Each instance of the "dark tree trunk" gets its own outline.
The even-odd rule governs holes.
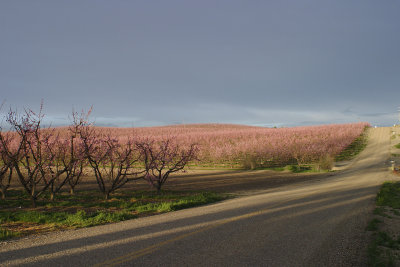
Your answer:
[[[32,208],[36,208],[37,207],[36,198],[35,197],[31,197],[31,206]]]
[[[6,199],[6,193],[7,189],[3,188],[2,187],[0,193],[1,191],[1,199],[4,200]]]

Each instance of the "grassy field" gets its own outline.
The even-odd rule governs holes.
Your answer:
[[[0,201],[0,222],[1,226],[0,231],[0,240],[18,236],[22,236],[63,229],[69,229],[85,227],[114,222],[156,214],[212,203],[218,201],[228,198],[226,194],[207,192],[197,192],[189,191],[184,192],[164,191],[159,194],[153,191],[122,191],[114,194],[112,198],[106,201],[98,191],[82,191],[72,196],[66,193],[59,196],[56,200],[52,202],[47,199],[39,200],[37,208],[29,208],[29,201],[18,191],[12,191],[8,200],[4,200]]]
[[[400,262],[400,229],[399,225],[400,219],[400,182],[385,182],[382,186],[376,198],[376,203],[377,207],[374,211],[374,217],[367,226],[367,230],[372,232],[372,239],[368,250],[370,266],[399,266]]]

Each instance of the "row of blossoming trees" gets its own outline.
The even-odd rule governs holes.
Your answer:
[[[130,181],[144,179],[159,191],[172,173],[183,170],[187,163],[196,159],[198,148],[195,144],[185,145],[179,144],[173,137],[166,137],[156,140],[149,137],[139,137],[132,134],[120,139],[111,132],[92,126],[88,121],[89,114],[73,112],[71,126],[64,128],[42,127],[44,115],[42,109],[37,113],[27,108],[22,115],[12,110],[5,116],[5,120],[11,129],[7,131],[0,129],[0,186],[1,198],[5,198],[13,176],[16,176],[22,186],[30,197],[32,206],[36,206],[37,199],[48,191],[52,200],[59,191],[68,184],[72,195],[79,182],[85,169],[91,169],[100,190],[107,200],[111,193],[120,188]]]
[[[200,149],[198,155],[203,165],[210,165],[241,166],[246,159],[251,159],[259,167],[265,167],[284,166],[288,164],[306,164],[315,162],[326,156],[335,157],[361,135],[369,124],[362,122],[358,123],[338,124],[285,128],[270,128],[223,124],[199,124],[135,128],[135,135],[160,140],[166,135],[175,137],[182,144],[188,145],[192,143],[198,144]],[[131,133],[132,129],[126,128],[98,128],[99,131],[111,131],[113,136],[120,139],[126,139]]]
[[[43,116],[42,107],[38,113],[28,109],[21,114],[11,110],[3,117],[10,130],[0,129],[0,193],[4,199],[12,177],[16,177],[30,197],[33,205],[42,194],[49,192],[52,199],[67,185],[72,195],[85,170],[90,170],[97,182],[99,188],[106,198],[113,192],[131,181],[143,179],[159,191],[172,173],[183,170],[188,164],[200,160],[202,164],[210,165],[240,166],[250,161],[251,167],[283,166],[289,164],[306,164],[315,162],[326,156],[335,157],[361,135],[368,123],[361,123],[285,128],[278,129],[224,124],[197,124],[176,126],[133,128],[109,128],[95,127],[88,121],[89,113],[72,113],[70,126],[58,128],[42,127]]]

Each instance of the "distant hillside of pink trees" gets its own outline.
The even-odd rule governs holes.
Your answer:
[[[132,180],[144,179],[159,192],[172,173],[183,171],[187,165],[208,166],[241,167],[248,169],[282,166],[295,163],[300,169],[314,163],[318,169],[330,170],[333,164],[333,159],[360,136],[368,125],[367,123],[360,123],[284,128],[268,128],[223,124],[199,124],[138,128],[114,128],[96,127],[88,120],[91,110],[87,113],[72,113],[72,122],[67,128],[42,127],[43,117],[43,102],[38,113],[26,108],[21,114],[11,109],[3,119],[11,126],[11,131],[5,131],[0,127],[0,190],[1,198],[5,199],[14,172],[30,198],[34,208],[37,200],[48,191],[52,200],[67,183],[73,195],[85,168],[91,170],[101,191],[107,200],[111,194]]]
[[[234,166],[242,164],[244,160],[250,159],[257,162],[258,166],[280,166],[288,164],[303,164],[315,162],[325,156],[335,157],[361,135],[369,123],[359,122],[361,123],[339,124],[285,128],[268,128],[226,124],[196,124],[154,127],[128,128],[118,128],[96,127],[97,132],[110,134],[121,141],[128,140],[131,136],[135,139],[148,139],[158,141],[171,137],[182,146],[198,145],[199,151],[198,157],[201,161],[200,165],[221,165]]]

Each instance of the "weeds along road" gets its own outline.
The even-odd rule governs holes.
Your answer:
[[[262,192],[254,195],[233,199],[216,204],[118,223],[84,229],[49,234],[0,243],[0,261],[3,266],[169,266],[361,266],[366,264],[366,247],[368,243],[365,228],[372,212],[375,196],[380,184],[391,177],[388,167],[390,143],[390,128],[370,129],[370,142],[366,149],[346,169],[320,180],[315,180]]]

